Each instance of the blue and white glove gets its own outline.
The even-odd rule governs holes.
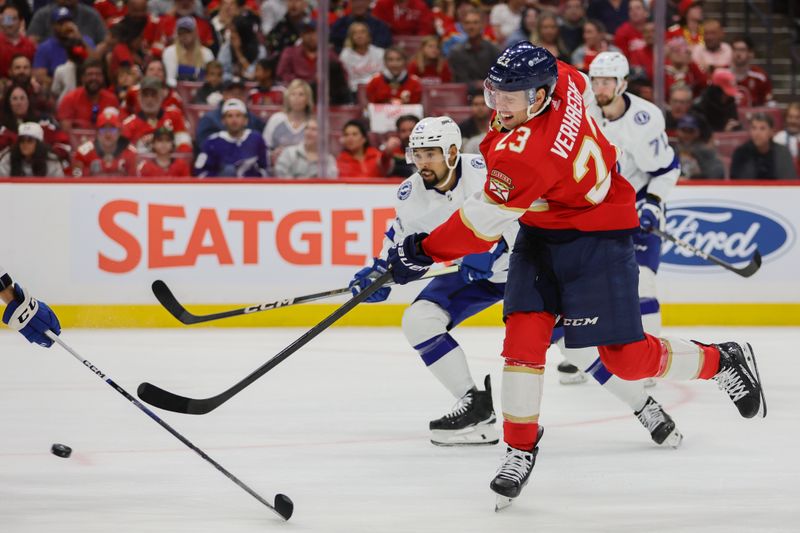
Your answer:
[[[419,233],[407,236],[402,243],[389,249],[387,260],[392,272],[393,280],[398,284],[402,285],[420,278],[424,275],[433,263],[433,260],[422,251],[421,243],[423,239],[427,237],[428,233]]]
[[[493,268],[494,262],[507,251],[508,247],[505,240],[501,239],[493,251],[489,252],[468,255],[463,258],[460,265],[459,271],[464,282],[467,283],[488,279],[494,275]]]
[[[26,290],[16,283],[14,289],[15,300],[7,304],[3,317],[3,322],[13,329],[20,332],[28,341],[46,347],[52,346],[53,341],[44,334],[48,329],[59,336],[61,329],[60,324],[55,314],[48,305],[31,297]]]
[[[645,201],[641,206],[638,214],[639,216],[640,226],[644,232],[649,232],[654,228],[664,232],[666,222],[660,197],[647,193]]]
[[[349,287],[354,296],[355,296],[365,289],[378,277],[387,271],[388,267],[388,263],[384,260],[379,258],[374,258],[373,265],[365,267],[358,271],[350,282]],[[384,286],[371,295],[364,301],[368,303],[374,303],[383,301],[387,299],[392,287]]]

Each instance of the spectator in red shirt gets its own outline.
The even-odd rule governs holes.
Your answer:
[[[397,47],[390,47],[384,53],[384,67],[381,73],[375,74],[366,86],[367,100],[372,103],[398,103],[403,104],[420,103],[422,96],[422,85],[419,78],[408,73],[407,66],[407,58],[405,52]]]
[[[645,47],[645,42],[643,34],[644,27],[649,18],[649,13],[642,0],[629,0],[628,9],[628,21],[624,22],[617,30],[614,35],[614,44],[630,59],[632,53]]]
[[[748,37],[742,37],[733,40],[732,44],[733,56],[731,69],[735,76],[739,93],[736,104],[742,107],[755,107],[767,105],[772,103],[772,84],[767,72],[752,63],[754,55],[754,42]]]
[[[163,105],[165,93],[163,84],[157,77],[144,77],[140,85],[139,102],[141,111],[122,120],[121,135],[129,140],[136,148],[139,153],[152,153],[153,134],[156,129],[165,127],[173,131],[177,151],[191,153],[192,147],[191,137],[185,124],[183,115],[179,109],[174,107],[167,107]]]
[[[32,61],[36,50],[36,44],[22,33],[22,22],[17,7],[11,4],[6,4],[0,11],[0,60],[0,78],[7,77],[11,60],[15,55],[19,54],[23,55]]]
[[[440,45],[440,41],[437,36],[433,35],[424,38],[421,43],[421,47],[410,62],[408,66],[408,74],[418,76],[423,83],[428,83],[432,84],[441,83],[448,83],[452,81],[452,75],[448,64],[442,53]]]
[[[97,120],[98,132],[96,140],[87,142],[77,148],[73,161],[73,175],[77,177],[84,176],[116,176],[123,177],[136,175],[136,162],[137,152],[120,133],[120,121],[119,110],[112,108],[106,108],[99,115]]]
[[[119,104],[118,100],[114,93],[103,88],[106,86],[102,65],[99,59],[89,59],[84,62],[81,69],[81,86],[67,93],[60,102],[56,115],[63,128],[68,132],[75,127],[85,127],[92,128],[96,124],[99,113],[107,107],[117,108]]]
[[[655,30],[655,24],[651,21],[647,21],[642,28],[642,36],[644,45],[630,52],[629,61],[631,67],[643,71],[648,80],[653,80],[654,49],[653,46]]]
[[[691,54],[689,46],[683,38],[675,38],[667,42],[666,49],[665,82],[665,91],[668,93],[674,84],[683,84],[691,88],[694,97],[699,97],[708,85],[708,81],[704,72],[696,65],[691,60]]]
[[[266,58],[262,58],[256,63],[255,76],[256,86],[250,90],[247,99],[249,103],[253,105],[282,105],[286,88],[279,84],[275,84],[275,67],[274,62]]]
[[[702,5],[702,0],[681,0],[678,9],[680,20],[679,24],[669,27],[665,35],[665,42],[677,37],[684,39],[687,44],[691,49],[703,43],[703,21],[704,17]]]
[[[184,103],[178,92],[167,84],[165,67],[163,63],[160,59],[152,59],[147,62],[144,70],[143,77],[154,77],[159,79],[166,86],[166,93],[163,104],[164,108],[172,106],[177,107],[183,112],[184,108]],[[140,111],[138,94],[140,89],[139,83],[129,88],[126,95],[125,106],[127,113],[136,113]]]
[[[142,160],[139,164],[137,170],[138,176],[143,177],[187,177],[191,175],[191,170],[187,159],[183,157],[173,157],[174,145],[174,131],[167,127],[163,126],[155,130],[152,135],[152,150],[155,156],[154,158]]]
[[[281,54],[276,71],[278,79],[287,84],[297,78],[310,83],[314,82],[316,78],[316,67],[318,47],[316,26],[314,22],[309,21],[300,25],[300,43],[284,49]],[[329,63],[338,63],[338,58],[333,51],[329,50]]]
[[[422,0],[378,0],[373,8],[372,15],[388,25],[393,35],[429,35],[435,33],[433,14],[426,3]]]
[[[338,173],[340,178],[360,178],[383,177],[384,173],[382,165],[382,153],[377,149],[369,145],[366,126],[357,120],[351,120],[344,125],[341,139],[342,151],[337,158]]]

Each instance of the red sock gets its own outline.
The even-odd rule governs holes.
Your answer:
[[[521,450],[530,451],[535,447],[538,430],[538,423],[516,423],[505,420],[503,425],[505,442],[510,446]]]
[[[703,366],[698,377],[700,379],[710,379],[719,371],[720,359],[720,353],[717,347],[713,345],[708,345],[702,344],[696,341],[693,341],[701,348],[704,354],[704,359]]]

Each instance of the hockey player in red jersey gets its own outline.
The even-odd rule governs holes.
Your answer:
[[[677,380],[714,378],[746,419],[767,414],[753,350],[745,343],[706,344],[672,337],[658,338],[643,332],[638,297],[638,272],[631,235],[640,228],[631,185],[618,173],[616,148],[607,140],[586,111],[582,94],[587,88],[587,79],[572,67],[557,60],[546,50],[523,41],[505,50],[490,70],[485,85],[486,104],[495,109],[492,127],[480,146],[487,165],[487,180],[483,192],[472,197],[444,223],[428,234],[413,234],[388,252],[388,261],[395,281],[402,284],[420,277],[433,264],[488,250],[509,224],[521,223],[511,257],[504,302],[505,331],[502,400],[506,454],[490,486],[498,496],[498,509],[519,495],[533,468],[543,430],[538,425],[546,353],[557,316],[562,317],[567,348],[598,346],[601,359],[609,371],[623,379],[636,380],[654,376]]]

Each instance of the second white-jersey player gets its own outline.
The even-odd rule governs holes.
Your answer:
[[[660,305],[657,298],[655,278],[660,259],[661,239],[649,231],[653,228],[664,229],[664,203],[677,182],[680,172],[678,157],[668,143],[663,115],[657,106],[626,91],[629,66],[625,56],[617,52],[602,52],[593,61],[588,71],[595,100],[587,104],[587,109],[606,137],[619,148],[618,162],[621,173],[636,190],[641,232],[633,236],[636,258],[639,268],[639,292],[642,321],[645,332],[658,336],[661,330]],[[596,347],[565,351],[558,327],[554,334],[554,342],[558,341],[567,360],[590,374],[608,390],[630,405],[655,442],[675,446],[679,445],[682,438],[674,423],[657,402],[647,395],[640,383],[622,381],[607,371],[601,362]],[[578,377],[559,366],[561,383],[579,382]]]
[[[489,252],[469,255],[462,258],[459,272],[434,278],[421,292],[403,315],[402,328],[407,340],[417,351],[426,366],[458,401],[451,412],[430,423],[431,441],[438,445],[494,444],[498,442],[489,376],[485,378],[485,391],[478,390],[471,375],[464,351],[448,332],[464,320],[503,299],[508,265],[509,245],[516,237],[517,229],[515,225]],[[429,232],[447,220],[471,196],[483,190],[486,178],[486,166],[482,155],[460,153],[462,141],[460,130],[450,117],[428,117],[416,124],[410,137],[407,158],[418,170],[398,187],[395,205],[396,218],[387,232],[383,251],[373,264],[359,271],[350,284],[355,294],[386,269],[385,258],[389,248],[403,241],[408,234]],[[366,301],[373,302],[385,300],[389,294],[389,287],[383,287]]]

